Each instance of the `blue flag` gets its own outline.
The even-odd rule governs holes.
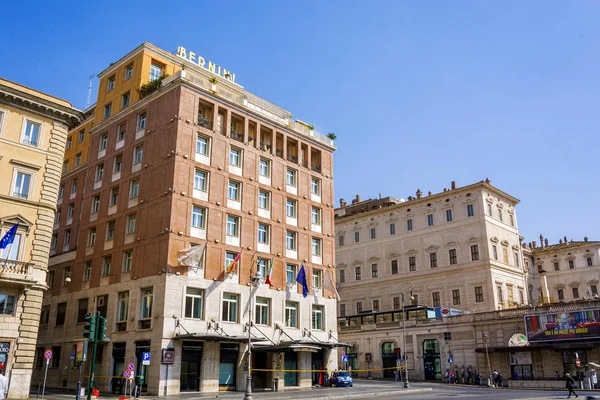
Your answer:
[[[4,235],[0,241],[0,249],[5,249],[8,245],[12,244],[16,235],[16,231],[18,227],[18,223],[12,226],[10,230],[9,229],[5,235]]]
[[[296,281],[301,285],[303,290],[302,291],[303,297],[305,298],[308,296],[309,290],[306,277],[305,269],[303,264],[302,264],[297,276]]]

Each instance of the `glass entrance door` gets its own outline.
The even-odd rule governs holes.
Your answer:
[[[297,369],[297,353],[291,352],[286,352],[284,358],[284,383],[285,387],[293,386],[297,386],[297,372],[295,372]]]
[[[180,389],[180,391],[199,391],[200,369],[200,363],[196,361],[182,361],[181,364]]]

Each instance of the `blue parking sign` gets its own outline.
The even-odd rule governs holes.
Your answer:
[[[150,361],[150,352],[143,352],[142,355],[142,360],[145,361]]]

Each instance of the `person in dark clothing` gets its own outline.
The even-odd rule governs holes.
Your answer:
[[[568,398],[570,398],[572,393],[573,394],[574,394],[577,399],[578,396],[573,389],[575,382],[575,381],[568,372],[567,374],[566,372],[566,387],[569,391],[568,394]]]

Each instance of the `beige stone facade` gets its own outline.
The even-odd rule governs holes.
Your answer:
[[[37,350],[36,377],[43,376],[42,353],[51,347],[61,356],[51,365],[54,373],[48,383],[49,387],[75,387],[74,365],[68,357],[82,337],[84,313],[99,311],[108,318],[108,343],[103,343],[97,359],[96,386],[102,391],[109,390],[111,381],[132,361],[144,379],[143,391],[152,394],[176,394],[183,391],[245,390],[250,274],[260,268],[260,282],[253,290],[253,368],[268,369],[335,368],[337,358],[336,303],[334,286],[325,284],[329,272],[334,283],[333,170],[333,142],[307,125],[290,119],[292,114],[181,58],[145,43],[100,74],[100,92],[91,129],[86,166],[63,175],[64,199],[59,206],[62,211],[55,232],[57,242],[51,262],[50,289],[44,300],[44,316]],[[159,89],[118,108],[123,96],[166,72]],[[308,373],[281,374],[280,386],[310,387],[318,379]],[[178,258],[180,250],[194,246],[206,246],[195,268],[183,265]],[[271,387],[276,371],[255,371],[255,388]],[[310,292],[306,299],[295,279],[303,264]],[[163,348],[175,350],[175,364],[168,366],[160,361]],[[239,267],[228,277],[224,268],[240,253]],[[74,178],[82,189],[71,198],[69,192]],[[150,366],[142,366],[142,352],[151,352]],[[271,287],[263,282],[272,259]]]
[[[0,361],[10,381],[9,398],[24,398],[28,397],[43,294],[47,287],[46,278],[49,251],[63,156],[68,129],[77,124],[84,116],[67,102],[0,78],[0,170],[5,178],[0,181],[0,229],[2,237],[15,223],[19,224],[15,241],[0,253],[0,340],[2,349]]]

